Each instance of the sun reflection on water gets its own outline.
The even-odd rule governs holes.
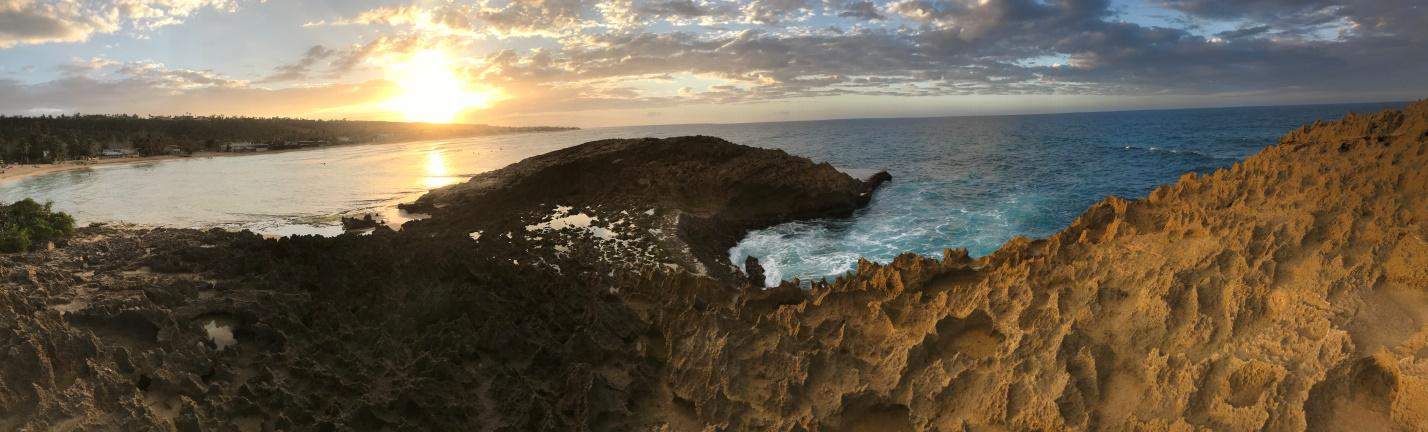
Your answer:
[[[433,189],[449,185],[457,182],[459,180],[450,174],[445,156],[443,151],[433,149],[427,153],[427,159],[424,170],[425,175],[422,179],[422,185],[428,189]]]

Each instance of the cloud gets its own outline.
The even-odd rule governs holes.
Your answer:
[[[314,67],[320,62],[332,57],[337,53],[321,45],[314,45],[308,49],[298,61],[276,67],[273,73],[256,82],[261,83],[272,83],[303,80],[309,77]]]
[[[658,1],[647,3],[637,7],[637,11],[643,16],[648,16],[664,18],[676,18],[693,19],[723,13],[718,6],[713,6],[696,2],[691,0],[671,0],[669,1]]]
[[[742,8],[747,22],[766,24],[778,24],[792,20],[796,20],[811,11],[809,3],[805,0],[752,0]]]
[[[1243,27],[1233,30],[1220,32],[1215,35],[1218,39],[1226,40],[1247,38],[1259,36],[1270,32],[1271,27],[1267,25],[1257,25],[1253,26]]]
[[[1146,26],[1114,20],[1108,1],[1088,0],[1037,1],[1033,0],[941,1],[912,0],[887,3],[880,9],[919,28],[891,27],[831,32],[779,32],[750,29],[737,32],[616,32],[563,39],[561,50],[540,52],[540,60],[522,64],[511,51],[492,63],[507,82],[534,81],[563,86],[594,80],[639,79],[645,75],[684,72],[716,76],[742,85],[699,93],[720,100],[746,100],[856,94],[898,95],[1001,94],[1124,94],[1170,92],[1193,94],[1275,89],[1290,91],[1315,86],[1363,89],[1424,88],[1412,73],[1428,70],[1422,44],[1385,43],[1380,39],[1318,40],[1255,37],[1271,30],[1253,26],[1207,38],[1185,29]],[[1023,59],[1062,55],[1070,60],[1059,67],[1023,65]],[[1394,73],[1379,69],[1392,62],[1407,62]]]
[[[347,25],[379,25],[412,28],[418,30],[448,34],[473,36],[491,34],[503,37],[535,35],[555,36],[573,31],[587,24],[586,16],[595,13],[597,3],[575,0],[539,0],[515,1],[500,3],[486,0],[477,4],[447,3],[434,6],[407,6],[381,7],[365,11],[354,17],[325,21],[309,22],[306,26]]]
[[[0,48],[6,48],[21,44],[38,44],[54,42],[72,42],[85,40],[95,32],[112,32],[118,30],[118,24],[89,13],[76,3],[42,3],[32,0],[0,0]]]
[[[500,6],[492,6],[490,1],[486,1],[477,14],[477,18],[499,35],[555,35],[564,34],[579,28],[585,21],[587,14],[593,13],[595,2],[588,2],[577,0],[529,0],[527,1],[512,1]]]
[[[844,5],[842,10],[839,11],[838,16],[846,18],[851,18],[863,20],[882,20],[887,18],[879,10],[876,4],[870,1],[852,1]]]
[[[0,49],[26,44],[36,44],[85,41],[95,34],[115,33],[127,28],[134,31],[145,31],[178,23],[198,10],[206,8],[233,10],[237,6],[229,0],[122,0],[100,1],[60,0],[0,0]]]
[[[270,100],[258,95],[301,94],[296,88],[383,89],[381,85],[336,82],[361,70],[419,50],[440,49],[461,60],[461,73],[473,83],[498,87],[511,97],[485,113],[497,117],[577,110],[641,109],[693,104],[727,104],[844,96],[913,97],[960,95],[1173,95],[1402,94],[1407,99],[1428,93],[1428,16],[1420,0],[1253,0],[1246,2],[1211,0],[1168,0],[1149,4],[1153,11],[1185,19],[1165,21],[1130,15],[1106,0],[623,0],[601,2],[572,0],[484,1],[469,2],[418,2],[386,6],[308,24],[317,32],[324,26],[367,26],[359,43],[316,45],[274,63],[270,72],[250,83],[211,71],[171,69],[144,63],[115,63],[99,58],[64,65],[53,89],[48,83],[20,85],[26,98],[15,109],[84,107],[82,98],[47,104],[39,95],[68,95],[57,88],[85,88],[105,94],[155,92],[154,99],[190,102],[194,94],[224,95],[212,102]],[[124,29],[163,20],[127,20]],[[253,86],[291,86],[295,89],[261,89]],[[24,11],[41,10],[26,2]]]
[[[1271,27],[1274,31],[1289,35],[1302,35],[1327,32],[1355,33],[1362,36],[1387,36],[1404,38],[1419,43],[1428,42],[1428,6],[1419,0],[1180,0],[1167,0],[1164,6],[1201,18],[1229,20],[1245,20]],[[1353,36],[1333,34],[1333,36]]]
[[[98,64],[97,68],[77,67],[89,71],[83,75],[69,75],[50,81],[28,84],[13,80],[0,79],[0,113],[63,112],[105,113],[194,114],[222,113],[235,115],[332,117],[349,115],[344,107],[353,108],[352,117],[379,116],[381,112],[373,112],[369,106],[392,92],[391,85],[383,81],[269,89],[254,87],[245,81],[231,78],[212,71],[172,68],[153,62],[82,61],[75,64]]]
[[[1327,0],[1165,0],[1163,4],[1169,8],[1195,15],[1210,18],[1254,18],[1262,20],[1269,18],[1316,13],[1335,5],[1340,2]]]
[[[59,66],[58,68],[62,75],[70,77],[82,77],[101,70],[118,65],[118,62],[102,57],[95,57],[88,59],[74,59],[70,62]]]

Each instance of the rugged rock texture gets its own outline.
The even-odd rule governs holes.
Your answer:
[[[430,219],[407,223],[405,231],[465,234],[479,231],[487,239],[499,241],[504,233],[514,233],[513,252],[537,249],[545,236],[532,242],[518,237],[538,223],[571,215],[583,215],[606,223],[595,223],[601,229],[616,231],[622,238],[651,246],[650,258],[643,264],[671,264],[729,281],[737,270],[727,259],[727,252],[747,231],[791,220],[846,216],[868,203],[875,188],[891,178],[885,171],[861,182],[824,163],[820,164],[776,150],[762,149],[735,144],[715,137],[691,136],[662,139],[617,139],[592,142],[533,157],[501,169],[476,176],[471,181],[434,190],[403,209],[432,215]],[[663,232],[650,236],[647,229],[620,230],[611,223],[624,220],[634,222],[627,226],[653,227]],[[620,256],[611,263],[635,261],[637,257]]]
[[[650,216],[635,210],[682,189],[663,185],[634,201],[582,174],[609,164],[553,171],[579,177],[525,189],[519,179],[560,164],[530,164],[504,173],[510,192],[453,188],[422,201],[435,217],[401,232],[271,240],[240,233],[90,227],[60,249],[0,257],[0,430],[1085,430],[1428,430],[1428,175],[1428,104],[1299,129],[1257,156],[1208,176],[1189,175],[1137,202],[1108,198],[1057,235],[1041,240],[1015,239],[987,258],[949,250],[940,260],[907,254],[885,265],[864,262],[851,277],[802,289],[792,282],[767,290],[662,264],[626,267],[601,244],[628,231],[660,229],[663,213],[719,219],[739,194],[661,202]],[[493,196],[531,212],[496,227],[461,215]],[[565,161],[620,159],[616,144],[591,145]],[[844,178],[828,190],[867,186]],[[669,170],[650,179],[683,179]],[[753,210],[730,220],[757,220]],[[578,201],[587,192],[604,201]]]
[[[421,200],[434,216],[401,232],[378,229],[367,235],[263,239],[250,233],[87,227],[63,248],[24,255],[0,255],[0,370],[0,430],[383,430],[631,430],[659,422],[631,414],[647,402],[662,365],[662,334],[624,301],[621,280],[638,280],[635,271],[686,273],[704,265],[689,255],[688,229],[728,230],[804,217],[844,214],[865,203],[875,184],[860,182],[825,164],[705,137],[690,138],[596,142],[529,160]],[[730,273],[723,281],[738,290],[743,284]],[[665,259],[682,250],[685,260]]]
[[[736,296],[704,310],[684,308],[681,296],[666,297],[660,307],[671,359],[665,382],[691,422],[736,430],[1428,430],[1428,171],[1428,103],[1419,103],[1403,112],[1386,112],[1301,128],[1257,156],[1208,176],[1189,175],[1137,202],[1111,198],[1092,207],[1071,226],[1046,240],[1013,240],[992,255],[973,260],[962,251],[948,251],[942,260],[906,255],[887,265],[863,263],[851,279],[816,285],[799,299],[782,299],[777,307],[749,307],[769,297],[765,294]]]
[[[588,426],[627,430],[626,406],[639,395],[639,383],[651,381],[656,367],[640,344],[650,330],[597,279],[577,279],[491,257],[468,240],[459,243],[380,231],[372,235],[272,240],[245,233],[88,227],[66,246],[54,251],[0,257],[0,353],[0,430],[576,430]],[[597,373],[612,377],[595,386]]]

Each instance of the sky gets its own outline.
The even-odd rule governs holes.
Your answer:
[[[595,127],[617,125],[1032,113],[1189,107],[1412,100],[1428,97],[1428,2],[1421,0],[761,0],[472,1],[96,0],[0,0],[0,114],[117,113],[271,116]]]

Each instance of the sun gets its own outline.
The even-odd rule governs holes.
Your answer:
[[[465,110],[475,108],[488,108],[495,94],[492,90],[476,91],[459,77],[453,64],[445,52],[437,50],[427,50],[412,54],[401,61],[390,64],[387,68],[388,77],[398,88],[397,94],[383,104],[387,109],[400,114],[408,121],[435,123],[450,123]]]

